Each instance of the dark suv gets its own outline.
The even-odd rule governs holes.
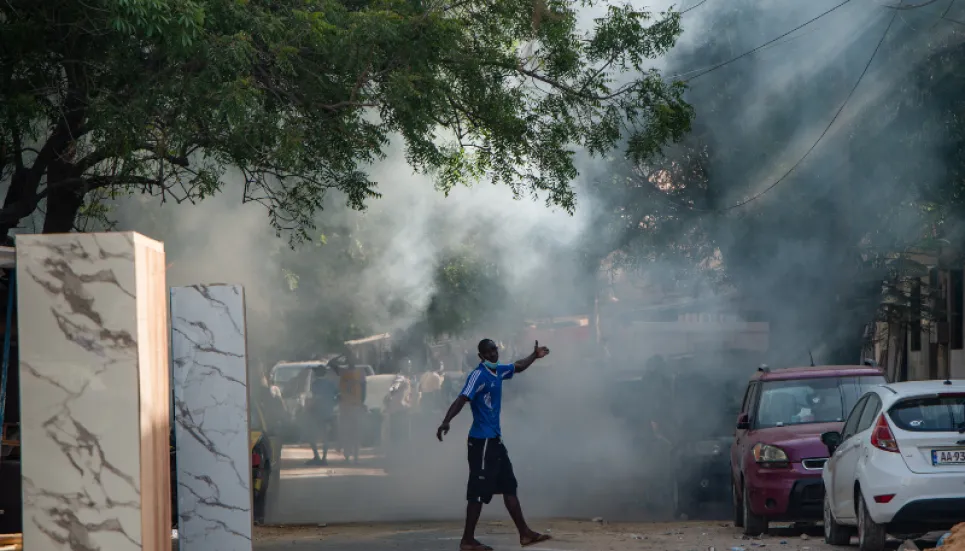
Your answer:
[[[840,430],[845,419],[855,404],[868,388],[887,383],[883,373],[877,368],[862,366],[825,366],[772,370],[763,367],[750,379],[742,404],[731,452],[732,493],[735,525],[743,528],[746,535],[758,535],[766,531],[770,521],[798,522],[820,520],[823,512],[823,496],[822,469],[828,457],[827,449],[820,440],[821,433]]]

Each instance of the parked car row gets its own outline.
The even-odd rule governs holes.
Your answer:
[[[965,522],[965,381],[932,381],[888,383],[880,370],[871,366],[834,366],[771,370],[763,367],[752,377],[746,389],[731,450],[731,490],[735,523],[748,535],[758,535],[766,531],[770,522],[796,522],[823,521],[826,541],[832,545],[846,545],[857,535],[859,551],[882,551],[887,534],[910,538]]]

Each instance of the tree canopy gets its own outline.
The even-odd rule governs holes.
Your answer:
[[[139,191],[177,202],[201,200],[228,185],[244,185],[244,200],[265,203],[275,230],[291,230],[295,240],[307,237],[328,190],[340,190],[355,209],[379,194],[365,167],[383,157],[389,140],[401,137],[411,166],[434,175],[441,190],[480,178],[511,186],[517,194],[540,193],[554,204],[573,209],[574,150],[607,153],[625,143],[622,154],[644,161],[687,132],[693,111],[682,99],[683,83],[667,81],[647,63],[669,51],[681,31],[679,13],[654,14],[625,5],[607,5],[604,14],[584,30],[577,11],[597,3],[566,0],[91,0],[87,2],[12,0],[0,4],[0,180],[10,183],[0,215],[0,235],[6,235],[24,219],[44,209],[44,232],[71,231],[78,213],[100,198]],[[231,166],[241,171],[242,178],[224,178]]]

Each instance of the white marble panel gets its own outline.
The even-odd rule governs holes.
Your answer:
[[[242,286],[224,285],[196,285],[171,289],[172,349],[172,366],[177,453],[176,457],[180,551],[250,551],[252,527],[251,463],[249,431],[244,292]]]
[[[169,516],[168,403],[163,398],[168,390],[167,340],[163,338],[166,319],[163,245],[133,233],[28,235],[17,237],[17,273],[24,506],[23,536],[25,549],[41,551],[159,551],[170,544]]]

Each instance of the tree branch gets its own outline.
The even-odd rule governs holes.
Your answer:
[[[487,62],[483,60],[476,60],[472,62],[482,65],[513,71],[537,81],[547,84],[556,89],[586,101],[599,102],[605,102],[626,94],[635,88],[637,84],[633,82],[605,95],[592,94],[585,91],[590,83],[585,84],[581,89],[577,89],[554,78],[526,68],[522,64],[512,65],[507,63]],[[450,59],[443,59],[444,62],[459,64],[457,60]],[[591,78],[598,78],[599,73],[595,73]]]
[[[15,224],[25,217],[30,215],[45,198],[52,192],[74,186],[85,187],[87,192],[102,188],[115,187],[140,186],[154,187],[164,185],[160,180],[134,176],[98,176],[89,178],[81,177],[67,178],[54,183],[48,183],[43,189],[29,197],[23,198],[12,204],[0,209],[0,224]]]
[[[132,150],[132,152],[143,151],[155,154],[146,160],[161,161],[165,161],[183,168],[187,168],[190,164],[187,154],[183,156],[171,155],[159,155],[150,144],[140,144]],[[100,163],[112,158],[118,156],[117,152],[106,150],[99,150],[91,153],[76,163],[79,172],[83,173]]]

